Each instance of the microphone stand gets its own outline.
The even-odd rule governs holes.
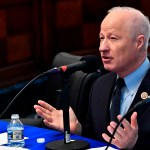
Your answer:
[[[68,85],[69,75],[65,75],[64,74],[63,79],[62,89],[58,90],[57,91],[57,100],[59,104],[58,109],[62,109],[63,111],[63,116],[64,132],[64,139],[62,140],[53,141],[46,144],[46,150],[77,150],[84,150],[88,148],[89,148],[89,143],[85,141],[81,140],[71,140],[70,137],[70,128],[69,111],[69,98]]]

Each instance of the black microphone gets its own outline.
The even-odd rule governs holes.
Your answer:
[[[32,83],[36,80],[45,75],[63,73],[61,74],[70,75],[71,73],[75,73],[73,72],[81,70],[84,72],[88,73],[93,72],[100,68],[101,62],[100,58],[94,55],[88,55],[83,57],[82,57],[79,62],[74,63],[69,65],[57,67],[51,69],[40,74],[27,83],[10,102],[4,110],[0,115],[0,118],[2,118],[2,117],[6,112],[11,105],[20,94]]]
[[[46,150],[57,149],[63,149],[67,150],[72,149],[85,149],[89,148],[89,143],[85,141],[80,140],[76,140],[74,141],[70,140],[70,127],[69,114],[69,110],[68,85],[68,79],[69,75],[70,75],[76,71],[80,71],[81,70],[86,73],[88,73],[96,71],[99,69],[101,64],[100,60],[101,59],[96,56],[92,55],[87,55],[89,56],[82,57],[79,62],[74,63],[69,65],[58,67],[64,78],[63,82],[63,86],[61,90],[59,92],[57,98],[58,96],[58,101],[62,100],[63,98],[63,104],[61,101],[61,108],[63,111],[63,115],[64,133],[64,140],[59,140],[50,142],[46,144]]]
[[[99,59],[101,58],[94,55],[87,55],[83,57],[82,57],[79,62],[74,63],[72,64],[61,66],[57,68],[54,69],[58,70],[57,69],[63,74],[69,75],[77,71],[81,71],[80,70],[84,72],[85,73],[90,73],[98,70],[100,67],[102,63],[101,59]],[[46,72],[44,73],[49,73],[49,70]],[[51,74],[51,69],[50,72]]]
[[[149,95],[145,92],[144,91],[141,95],[142,100],[137,103],[125,114],[117,124],[117,125],[114,130],[112,134],[109,142],[108,143],[107,147],[104,149],[107,150],[110,145],[115,134],[117,129],[121,124],[121,123],[125,117],[126,118],[129,114],[130,115],[135,111],[136,111],[144,106],[149,104],[150,102],[150,96],[147,96]]]

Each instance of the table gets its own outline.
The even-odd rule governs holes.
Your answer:
[[[24,125],[24,136],[29,138],[25,140],[25,148],[27,148],[33,150],[44,150],[47,143],[52,141],[64,139],[64,134],[61,132],[54,130],[42,128],[32,126]],[[94,148],[99,147],[106,146],[106,143],[94,140],[80,136],[72,134],[71,135],[71,140],[84,140],[90,143],[90,148]],[[0,121],[0,133],[6,132],[7,130],[7,126],[8,122],[2,121]],[[45,140],[45,142],[43,143],[37,143],[37,139],[40,138],[44,138]]]

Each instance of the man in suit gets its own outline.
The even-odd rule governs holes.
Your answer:
[[[150,93],[150,87],[148,83],[150,80],[150,63],[147,57],[147,53],[148,43],[150,35],[150,26],[148,18],[142,13],[140,11],[130,7],[114,7],[108,11],[107,15],[101,23],[99,36],[100,38],[100,45],[99,49],[101,56],[103,62],[104,68],[111,72],[96,80],[92,87],[90,95],[89,111],[86,126],[82,126],[77,119],[72,109],[70,107],[70,128],[72,133],[81,134],[88,137],[91,137],[98,140],[102,140],[109,141],[114,130],[117,125],[116,121],[111,120],[110,114],[113,104],[112,96],[114,91],[116,87],[116,81],[118,78],[122,78],[125,84],[121,90],[120,107],[120,111],[116,117],[119,120],[138,102],[142,100],[141,95],[143,99],[145,93],[149,95]],[[122,121],[122,125],[118,127],[114,136],[111,143],[115,145],[121,149],[142,149],[146,146],[150,148],[150,121],[149,116],[150,110],[150,106],[146,106],[129,115]],[[44,122],[48,127],[63,131],[62,111],[56,109],[43,101],[39,100],[39,105],[35,105],[34,107],[36,111],[40,116],[44,118]]]

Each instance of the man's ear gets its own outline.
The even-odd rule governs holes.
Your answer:
[[[144,35],[139,35],[137,38],[137,45],[136,45],[139,50],[144,44],[144,39],[145,39]]]

